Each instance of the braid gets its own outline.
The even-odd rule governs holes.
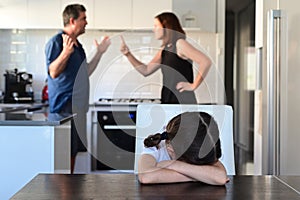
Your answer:
[[[144,141],[144,146],[147,147],[152,147],[157,146],[155,147],[159,148],[159,143],[163,140],[172,140],[175,136],[180,125],[181,115],[177,115],[177,116],[170,120],[168,124],[167,123],[166,131],[160,134],[161,133],[157,133],[153,135],[148,136]]]
[[[144,141],[145,148],[146,147],[151,147],[156,146],[158,149],[158,146],[161,141],[161,140],[165,140],[168,139],[168,133],[166,132],[161,133],[163,134],[157,133],[153,135],[148,136]]]

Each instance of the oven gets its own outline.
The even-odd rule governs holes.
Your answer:
[[[102,99],[95,103],[94,120],[94,125],[95,129],[92,143],[94,144],[92,156],[92,171],[109,170],[134,171],[135,147],[136,119],[136,109],[138,104],[147,103],[160,103],[159,99]]]

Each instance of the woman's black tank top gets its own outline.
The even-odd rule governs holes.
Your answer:
[[[161,69],[163,76],[163,85],[161,93],[161,103],[166,104],[196,104],[197,102],[195,95],[193,91],[189,91],[179,92],[176,88],[177,83],[182,82],[186,82],[193,83],[193,66],[191,60],[185,60],[181,58],[177,55],[176,47],[176,43],[167,46],[163,49],[162,54]]]

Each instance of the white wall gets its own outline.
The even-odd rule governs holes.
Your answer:
[[[119,35],[123,33],[128,45],[138,58],[145,62],[149,61],[160,45],[158,41],[154,39],[152,31],[128,31],[124,32],[112,31],[87,30],[85,34],[78,38],[82,43],[89,59],[93,55],[94,49],[93,43],[95,39],[101,40],[105,34],[111,37],[112,44],[107,52],[103,57],[98,67],[95,72],[91,77],[90,103],[92,103],[102,97],[138,97],[159,98],[161,85],[161,73],[158,72],[146,78],[137,73],[119,51],[120,43]],[[21,71],[26,71],[33,74],[33,87],[35,94],[35,99],[41,99],[41,93],[46,77],[46,69],[44,47],[46,43],[57,31],[53,29],[48,30],[42,29],[28,29],[24,30],[6,29],[0,29],[0,43],[1,47],[0,52],[0,90],[4,91],[5,85],[3,75],[7,69],[10,70],[17,68]],[[222,81],[216,81],[224,78],[219,76],[218,65],[214,64],[203,84],[196,91],[198,102],[203,103],[217,102],[222,103],[224,99],[218,99],[219,93],[224,93]],[[215,63],[218,52],[217,41],[217,35],[213,33],[194,31],[187,31],[188,39],[198,48],[202,50],[209,55]]]

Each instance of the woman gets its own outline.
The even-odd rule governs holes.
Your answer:
[[[186,112],[171,119],[166,128],[166,131],[161,134],[159,133],[151,135],[144,140],[145,147],[142,154],[139,159],[138,164],[138,177],[140,182],[145,184],[158,183],[184,182],[191,181],[200,181],[208,184],[217,185],[223,185],[229,180],[226,174],[226,170],[221,162],[218,160],[221,156],[221,152],[218,127],[214,119],[209,114],[202,112]]]
[[[162,47],[148,64],[144,64],[135,58],[133,54],[129,50],[122,36],[121,52],[125,55],[138,72],[145,76],[149,75],[161,68],[163,76],[163,85],[161,93],[161,102],[167,104],[196,104],[197,102],[194,92],[202,82],[208,71],[211,65],[211,60],[203,53],[194,47],[188,42],[186,40],[186,35],[182,28],[178,19],[175,14],[169,12],[165,12],[156,16],[154,20],[154,30],[155,38],[162,41]],[[197,63],[199,67],[199,71],[194,81],[192,63],[193,61]]]

